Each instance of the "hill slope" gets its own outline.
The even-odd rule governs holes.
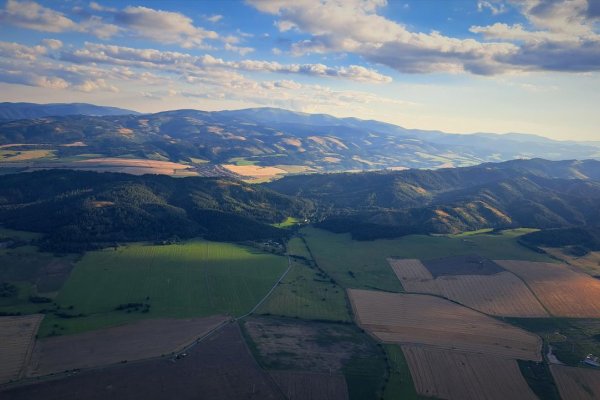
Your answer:
[[[419,170],[316,175],[286,177],[267,186],[284,194],[311,199],[320,205],[320,226],[338,232],[352,232],[356,238],[392,237],[408,233],[453,233],[484,228],[501,228],[522,226],[541,228],[554,228],[597,224],[600,213],[600,161],[551,161],[536,159],[514,161],[463,168],[443,169],[432,171]]]
[[[312,203],[282,195],[267,189],[230,180],[213,178],[186,178],[176,179],[164,176],[135,176],[124,174],[100,173],[77,171],[56,170],[0,176],[0,221],[5,227],[45,233],[47,237],[42,244],[45,248],[70,251],[104,246],[121,241],[162,240],[177,237],[203,236],[215,240],[250,240],[286,236],[286,232],[270,225],[291,216],[301,218],[312,212]]]
[[[120,115],[131,114],[139,114],[138,112],[114,107],[99,106],[85,103],[61,103],[47,104],[25,103],[13,103],[5,102],[0,104],[0,120],[10,120],[33,119],[51,116],[83,115],[96,116]]]
[[[0,124],[0,145],[15,144],[37,145],[46,150],[51,149],[56,159],[77,157],[85,157],[90,154],[109,157],[122,156],[187,163],[191,165],[210,164],[255,164],[259,166],[275,166],[290,172],[311,170],[320,171],[373,170],[395,167],[430,168],[465,166],[521,158],[541,157],[550,159],[591,158],[600,156],[600,146],[570,142],[558,142],[532,135],[511,134],[507,135],[482,134],[458,135],[429,131],[412,130],[381,122],[297,113],[276,109],[249,109],[234,111],[207,112],[192,110],[180,110],[141,115],[103,116],[67,116],[5,122]]]

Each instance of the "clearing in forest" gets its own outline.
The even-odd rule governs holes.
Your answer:
[[[506,260],[495,261],[506,269],[512,272],[524,280],[541,302],[553,316],[579,318],[600,318],[600,280],[575,270],[568,265],[564,264]]]
[[[538,336],[492,318],[478,312],[441,298],[428,295],[414,294],[398,294],[350,289],[349,296],[359,325],[384,342],[406,344],[405,343],[430,345],[445,349],[479,353],[507,358],[541,361],[541,340]]]

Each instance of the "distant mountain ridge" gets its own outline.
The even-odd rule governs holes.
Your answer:
[[[289,172],[336,172],[354,170],[374,170],[390,168],[422,168],[429,169],[466,166],[521,158],[570,159],[588,159],[600,157],[600,144],[557,141],[534,135],[510,133],[505,135],[482,133],[468,135],[409,129],[383,122],[350,118],[338,118],[323,114],[307,114],[272,108],[258,108],[229,111],[174,110],[156,113],[101,116],[75,115],[0,122],[0,145],[17,143],[31,146],[41,144],[54,151],[55,159],[78,157],[87,154],[108,157],[129,157],[170,161],[193,165],[197,163],[273,166]],[[65,145],[79,143],[76,147]]]
[[[139,114],[138,112],[114,107],[100,106],[84,103],[52,103],[48,104],[26,103],[22,102],[18,103],[5,102],[0,104],[0,120],[8,120],[31,119],[53,116],[82,115],[97,116],[124,115],[131,114],[135,115]]]

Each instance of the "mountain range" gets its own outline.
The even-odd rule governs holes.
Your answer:
[[[300,113],[271,108],[264,108],[211,112],[192,110],[169,111],[152,114],[136,114],[127,110],[102,109],[96,112],[106,114],[101,116],[85,115],[46,116],[51,110],[26,119],[0,121],[0,145],[26,144],[28,149],[44,149],[50,151],[51,160],[93,157],[124,157],[168,161],[185,164],[192,168],[200,166],[234,164],[278,167],[283,173],[312,172],[334,172],[354,170],[373,170],[391,168],[433,168],[466,166],[521,158],[570,159],[587,159],[600,157],[600,144],[591,142],[557,141],[534,135],[522,134],[449,134],[444,132],[409,129],[382,122],[352,118],[336,118],[328,115]],[[0,116],[9,114],[7,105],[0,105]],[[4,161],[11,161],[10,155],[5,155]],[[13,150],[25,150],[16,146]],[[28,158],[30,163],[37,160]]]

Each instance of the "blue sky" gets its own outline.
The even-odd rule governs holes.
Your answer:
[[[471,1],[299,0],[199,1],[38,1],[0,0],[0,101],[63,102],[85,102],[129,108],[145,112],[182,108],[210,110],[265,106],[382,120],[408,127],[461,133],[478,132],[529,132],[560,139],[600,140],[600,1],[594,0],[475,0]]]

